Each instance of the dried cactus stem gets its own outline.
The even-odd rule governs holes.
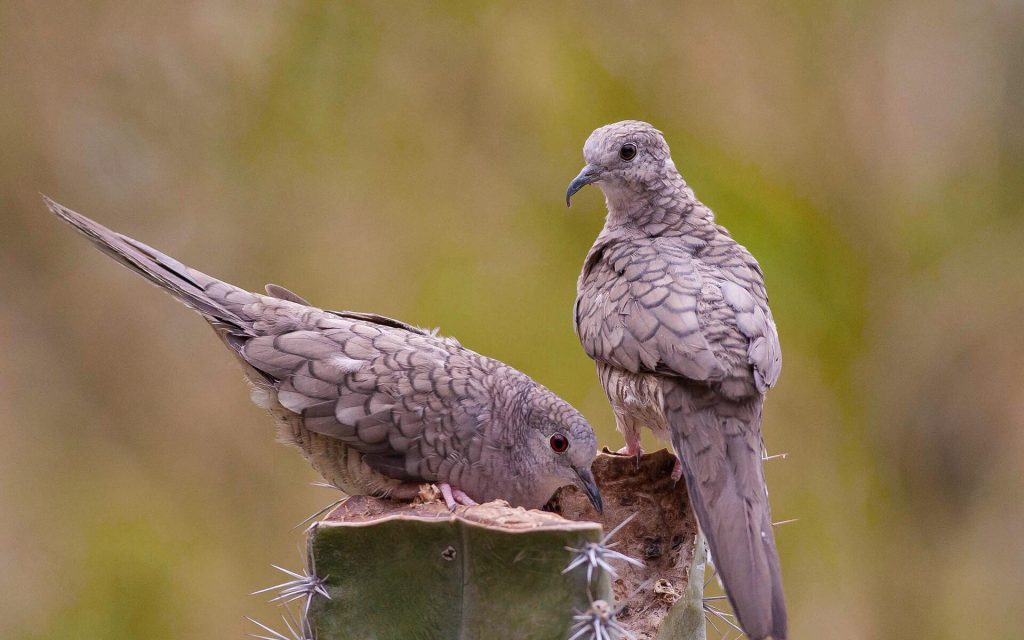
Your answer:
[[[706,627],[704,605],[704,580],[707,557],[706,542],[702,533],[698,532],[688,574],[689,582],[683,597],[674,604],[659,627],[656,640],[706,640]]]
[[[690,505],[685,482],[672,480],[672,472],[676,462],[676,457],[665,449],[637,457],[603,453],[595,460],[593,471],[601,490],[605,505],[604,512],[598,515],[589,504],[585,495],[574,487],[564,487],[555,495],[556,510],[569,519],[598,521],[609,531],[621,525],[622,529],[614,535],[614,551],[642,561],[642,567],[629,563],[620,563],[612,580],[619,625],[637,638],[670,638],[674,640],[702,640],[704,636],[702,602],[704,562],[699,552],[703,552],[703,543],[698,540],[697,522]],[[678,626],[681,620],[688,617],[691,600],[696,603],[699,621],[691,625]]]

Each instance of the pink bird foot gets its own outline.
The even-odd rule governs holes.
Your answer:
[[[440,483],[438,486],[441,492],[447,506],[451,511],[455,511],[457,505],[468,506],[475,506],[479,504],[465,493],[461,490],[453,487],[447,483]]]
[[[619,455],[635,457],[636,467],[639,468],[639,459],[643,452],[638,440],[632,440],[628,438],[625,446],[615,452]]]
[[[628,444],[616,451],[616,454],[621,455],[638,457],[643,454],[643,449],[636,443]]]
[[[677,483],[681,479],[683,472],[681,461],[678,456],[676,456],[673,468],[671,473],[671,477],[673,481]]]

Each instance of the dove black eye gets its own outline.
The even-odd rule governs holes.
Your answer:
[[[553,451],[557,453],[563,453],[569,448],[569,440],[563,434],[555,434],[550,437],[549,443]]]
[[[635,156],[637,152],[636,146],[632,143],[627,143],[622,145],[619,152],[620,158],[623,160],[628,161],[632,160]]]

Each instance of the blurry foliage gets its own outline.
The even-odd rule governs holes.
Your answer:
[[[44,212],[38,191],[246,288],[279,281],[324,306],[378,311],[458,336],[467,346],[517,365],[581,408],[610,447],[621,443],[590,363],[572,335],[570,312],[579,265],[602,222],[600,194],[587,189],[566,212],[563,188],[581,165],[581,145],[593,127],[622,118],[648,119],[665,131],[684,177],[764,266],[785,352],[784,374],[768,405],[765,428],[768,450],[791,454],[768,468],[776,518],[800,518],[778,531],[795,638],[1013,638],[1024,623],[1018,599],[1024,590],[1024,431],[1022,427],[1024,185],[1024,13],[1018,3],[890,2],[732,5],[710,2],[585,3],[11,2],[0,4],[0,482],[0,633],[5,638],[241,637],[247,615],[272,620],[274,613],[247,593],[275,579],[269,563],[298,564],[296,523],[330,498],[297,454],[274,444],[269,419],[249,404],[238,368],[197,318],[98,254]]]

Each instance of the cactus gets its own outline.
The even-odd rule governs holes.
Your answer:
[[[555,496],[557,511],[571,520],[594,520],[609,529],[625,523],[615,536],[615,550],[643,562],[643,566],[622,565],[612,583],[618,610],[617,621],[638,639],[703,640],[704,624],[699,624],[699,636],[692,625],[684,631],[678,622],[686,609],[702,608],[703,582],[698,575],[691,585],[690,576],[695,569],[703,576],[703,555],[695,551],[704,544],[699,545],[696,519],[690,506],[685,483],[672,480],[671,473],[675,463],[675,457],[665,449],[634,459],[605,453],[598,456],[592,468],[606,505],[603,514],[594,513],[583,493],[574,487],[563,488]],[[675,630],[669,636],[658,632],[664,621]]]
[[[659,626],[656,640],[674,640],[678,639],[695,640],[705,640],[706,636],[704,589],[704,576],[707,558],[706,541],[702,533],[698,532],[688,574],[688,583],[684,595],[669,611]]]
[[[511,508],[496,502],[449,513],[441,502],[396,507],[376,498],[353,497],[343,503],[326,519],[310,528],[309,557],[332,599],[315,598],[307,617],[321,640],[332,638],[437,638],[568,638],[576,616],[589,610],[594,600],[612,600],[608,575],[599,568],[588,583],[586,571],[562,572],[573,561],[574,549],[599,540],[602,529],[594,523],[569,521],[553,514]]]
[[[327,517],[308,528],[306,570],[300,573],[284,570],[291,579],[273,588],[276,603],[304,600],[302,611],[285,618],[288,636],[259,624],[261,637],[275,640],[317,638],[432,639],[467,638],[581,640],[703,640],[703,549],[683,486],[669,479],[674,457],[662,450],[636,459],[602,453],[593,468],[607,505],[603,515],[596,514],[583,494],[570,486],[559,491],[549,506],[555,513],[511,508],[499,501],[449,512],[442,502],[400,503],[364,496],[347,497]]]

